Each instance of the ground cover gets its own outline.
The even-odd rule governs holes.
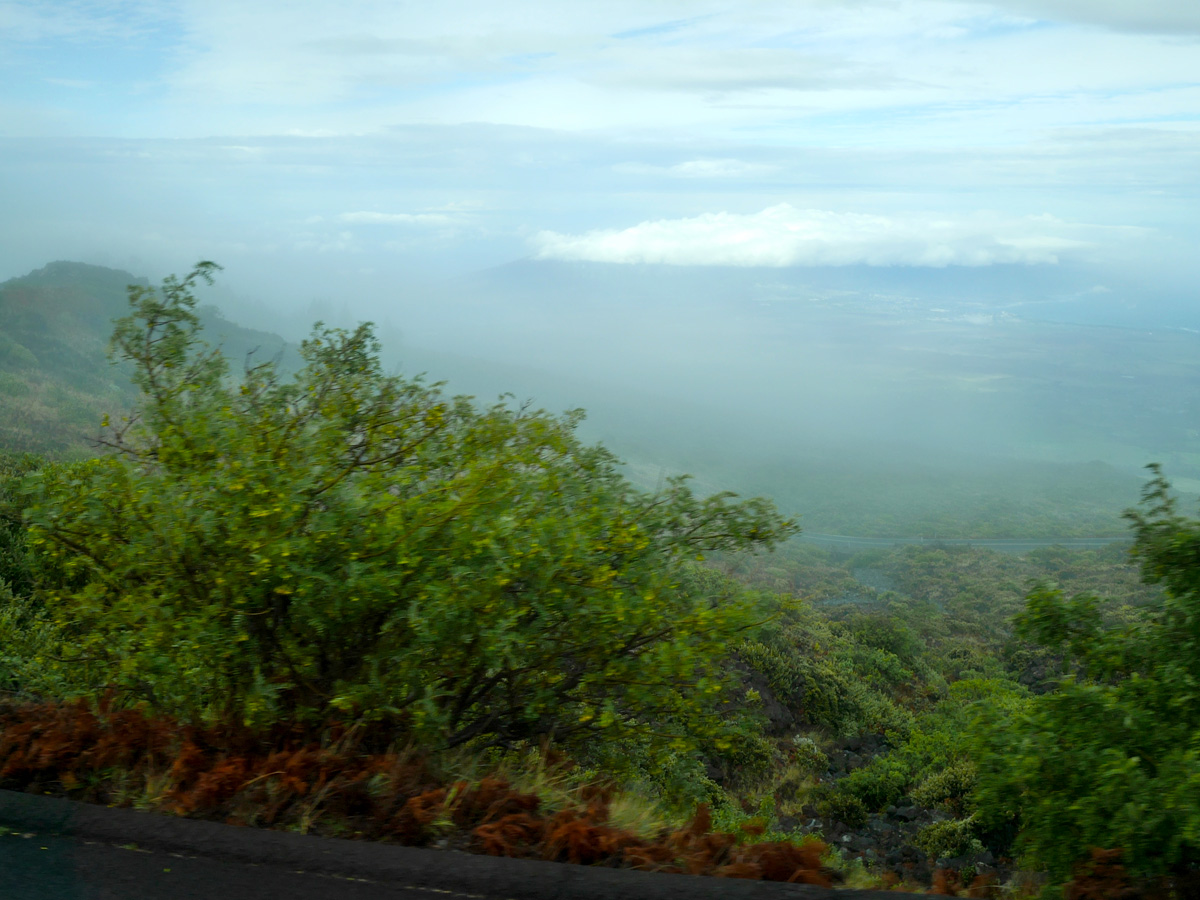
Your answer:
[[[735,832],[714,831],[711,813],[702,805],[686,826],[645,834],[612,822],[611,808],[617,793],[613,784],[582,781],[563,802],[551,806],[540,794],[517,790],[507,779],[493,775],[455,781],[416,751],[391,748],[375,753],[363,751],[364,735],[334,725],[323,744],[308,743],[281,729],[268,741],[260,734],[222,732],[185,727],[166,717],[146,717],[140,711],[74,704],[9,704],[0,705],[0,787],[243,825],[515,857],[698,875],[829,885],[837,873],[823,862],[827,847],[822,842],[756,841],[766,826],[750,820]],[[550,764],[568,772],[572,766],[561,758]]]

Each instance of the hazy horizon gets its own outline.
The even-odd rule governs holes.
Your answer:
[[[0,226],[0,279],[19,275],[52,259],[76,259],[163,276],[204,257],[221,261],[238,290],[280,304],[381,294],[527,258],[686,266],[940,268],[1022,267],[1033,299],[1060,265],[1087,271],[1093,289],[1138,283],[1149,306],[1195,296],[1200,215],[1200,12],[1169,0],[909,0],[561,5],[529,0],[500,9],[470,0],[423,10],[360,0],[334,6],[175,0],[44,3],[6,0],[0,6],[0,155],[8,177]]]
[[[653,451],[652,433],[669,436],[679,455],[756,467],[817,452],[1087,463],[1098,459],[1128,472],[1160,460],[1188,479],[1200,477],[1194,417],[1200,410],[1200,295],[1200,11],[1166,0],[888,0],[726,3],[484,4],[471,0],[421,9],[363,0],[327,5],[142,0],[133,3],[0,1],[0,161],[7,176],[0,222],[0,281],[66,258],[159,278],[209,258],[226,267],[209,299],[237,321],[299,337],[313,321],[378,321],[390,359],[481,392],[509,390],[551,407],[590,406],[595,431]]]

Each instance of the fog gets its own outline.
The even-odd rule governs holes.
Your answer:
[[[713,4],[596,4],[570,8],[530,1],[501,9],[470,1],[416,12],[362,1],[302,13],[280,3],[0,4],[1,279],[18,276],[56,259],[82,260],[157,278],[212,258],[226,269],[206,298],[233,320],[300,339],[316,318],[339,325],[376,321],[388,364],[489,400],[504,391],[552,410],[587,407],[584,436],[610,444],[643,483],[688,468],[708,487],[769,491],[803,514],[857,466],[865,484],[926,484],[925,472],[986,473],[993,500],[1006,480],[1050,478],[1044,466],[1104,463],[1132,503],[1142,465],[1160,460],[1183,487],[1200,487],[1196,429],[1200,262],[1200,20],[1177,3],[1083,4],[1038,0]]]
[[[1194,363],[1200,348],[1200,331],[1183,325],[1130,326],[1142,296],[1130,286],[1097,291],[1092,268],[1068,266],[912,267],[746,268],[560,262],[530,259],[342,305],[330,300],[313,303],[292,319],[242,304],[246,321],[300,338],[314,318],[350,327],[367,311],[377,323],[388,367],[408,375],[421,373],[489,403],[503,393],[548,410],[586,407],[585,438],[602,441],[629,462],[633,478],[650,487],[667,473],[692,472],[704,488],[768,493],[793,513],[827,524],[829,504],[845,503],[865,520],[898,503],[974,504],[980,509],[1043,484],[1075,479],[1065,467],[1105,463],[1094,487],[1113,514],[1135,502],[1145,463],[1164,462],[1177,484],[1193,491],[1199,471],[1195,443],[1200,381]],[[1101,504],[1084,483],[1062,504]],[[1163,303],[1157,314],[1182,323],[1192,311]],[[213,298],[236,310],[238,299],[216,292]]]

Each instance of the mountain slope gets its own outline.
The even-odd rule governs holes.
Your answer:
[[[89,441],[97,432],[102,415],[129,408],[138,397],[123,366],[111,363],[106,355],[113,320],[128,313],[127,287],[148,282],[127,272],[74,262],[54,262],[25,276],[0,283],[0,449],[70,457],[89,453]],[[283,353],[286,362],[295,353],[279,336],[243,328],[222,318],[214,307],[200,310],[205,333],[209,341],[220,345],[236,366],[248,356],[262,360]]]

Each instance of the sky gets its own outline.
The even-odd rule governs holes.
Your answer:
[[[303,302],[432,281],[520,259],[765,268],[818,266],[949,267],[1086,265],[1178,289],[1195,283],[1200,232],[1200,5],[1178,0],[654,0],[590,2],[344,0],[338,3],[262,0],[0,0],[0,279],[64,258],[118,266],[154,277],[214,258],[240,288]]]

